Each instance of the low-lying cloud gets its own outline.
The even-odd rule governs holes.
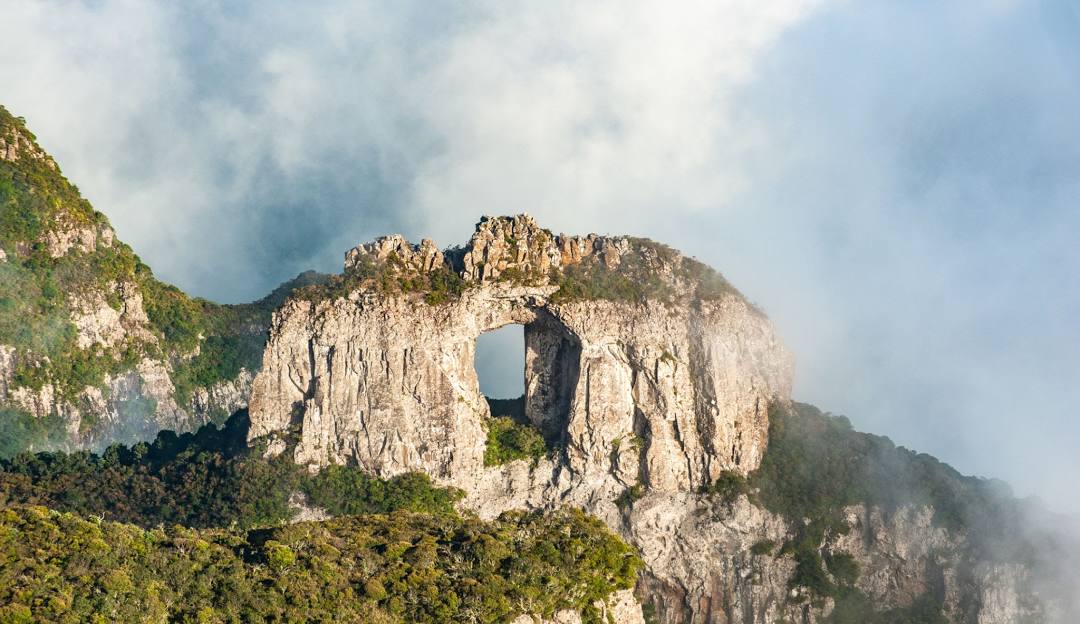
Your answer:
[[[73,180],[160,275],[197,294],[225,301],[251,300],[304,269],[338,270],[345,249],[390,230],[451,244],[465,240],[479,214],[529,212],[556,231],[642,234],[671,243],[715,265],[771,314],[799,358],[797,396],[851,417],[854,423],[973,472],[1008,479],[1021,494],[1038,493],[1057,509],[1080,512],[1073,480],[1080,471],[1080,427],[1071,413],[1080,399],[1080,290],[1077,286],[1080,177],[1080,64],[1077,10],[1063,0],[972,3],[799,1],[656,2],[284,3],[17,2],[5,8],[0,50],[0,102],[24,117]]]

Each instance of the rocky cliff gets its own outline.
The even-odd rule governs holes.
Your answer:
[[[769,442],[770,413],[798,414],[789,401],[793,362],[766,317],[712,270],[660,244],[626,237],[557,236],[524,216],[482,219],[467,246],[441,251],[431,240],[415,245],[396,235],[348,251],[345,272],[329,285],[301,292],[275,312],[261,370],[253,382],[250,438],[315,469],[330,464],[354,464],[383,477],[418,470],[468,493],[464,505],[486,518],[506,510],[572,504],[597,515],[640,549],[647,567],[636,594],[648,621],[689,623],[871,621],[863,616],[944,617],[956,622],[1036,621],[1046,615],[1031,589],[1028,569],[1018,563],[981,557],[965,530],[941,527],[930,504],[837,506],[827,521],[765,508],[760,489],[745,485],[761,464]],[[474,369],[475,342],[481,333],[512,323],[523,325],[526,351],[520,421],[543,435],[548,454],[495,465],[484,459],[494,422]],[[718,484],[744,484],[717,497]],[[633,621],[624,605],[619,620]]]
[[[300,437],[294,451],[296,460],[305,464],[356,463],[382,476],[418,470],[470,491],[492,487],[520,494],[575,501],[614,496],[637,483],[658,491],[688,490],[710,483],[726,470],[746,474],[758,465],[767,440],[767,406],[789,398],[792,360],[772,331],[771,323],[732,289],[704,299],[680,254],[654,244],[622,238],[554,237],[525,216],[482,221],[468,246],[445,258],[429,241],[413,248],[395,236],[348,252],[349,270],[360,265],[386,267],[404,281],[441,271],[462,277],[461,293],[446,302],[430,304],[421,293],[389,293],[360,288],[343,297],[290,300],[275,316],[261,374],[256,377],[251,407],[253,438],[289,431],[295,421]],[[515,477],[511,471],[485,469],[483,459],[489,406],[480,392],[473,362],[476,338],[482,333],[511,323],[523,324],[526,344],[524,414],[561,453],[532,473],[547,472],[541,494],[534,485],[506,488],[492,481]],[[624,264],[636,264],[660,281],[654,287],[667,298],[631,300],[568,295],[562,274],[587,261],[600,276],[581,277],[582,284],[614,279]]]
[[[99,448],[111,443],[150,439],[162,428],[187,432],[209,421],[220,422],[246,404],[253,373],[257,369],[270,312],[284,297],[275,295],[254,304],[225,306],[195,299],[156,279],[130,248],[117,239],[107,217],[93,209],[39,144],[24,122],[0,106],[0,421],[1,455],[25,450]]]

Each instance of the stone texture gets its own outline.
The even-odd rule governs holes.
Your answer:
[[[831,599],[817,610],[807,601],[805,591],[791,589],[787,583],[796,566],[792,557],[779,555],[780,544],[795,536],[786,520],[749,503],[745,496],[728,505],[690,494],[667,496],[651,493],[636,503],[621,526],[628,538],[640,548],[649,568],[639,588],[662,623],[770,624],[774,622],[818,622],[832,610]],[[932,509],[903,507],[888,515],[877,509],[854,507],[846,510],[847,535],[828,538],[822,548],[825,553],[852,553],[860,570],[857,585],[878,609],[907,606],[927,592],[942,592],[945,597],[944,611],[949,621],[994,624],[1044,620],[1027,587],[1029,572],[1017,564],[980,561],[971,566],[969,545],[965,537],[931,525]],[[770,554],[753,554],[752,547],[765,539],[776,543]]]
[[[654,489],[679,490],[705,485],[726,469],[746,473],[757,466],[767,440],[767,405],[789,397],[791,360],[766,319],[735,295],[697,305],[587,301],[553,304],[547,298],[555,288],[493,281],[466,291],[458,301],[431,307],[412,298],[363,293],[326,302],[290,301],[275,315],[261,373],[255,379],[251,406],[252,438],[284,431],[295,421],[301,428],[295,459],[304,464],[354,463],[383,476],[420,469],[449,483],[465,484],[483,473],[484,422],[489,413],[472,364],[478,334],[512,323],[525,324],[529,348],[526,405],[531,420],[564,436],[566,455],[560,467],[574,483],[606,482],[606,489],[621,489],[639,479]]]
[[[424,239],[419,246],[414,246],[398,234],[380,238],[372,243],[360,245],[346,253],[345,270],[355,270],[367,260],[374,262],[384,262],[389,261],[402,270],[410,270],[420,272],[429,272],[444,264],[444,255],[431,239]]]
[[[189,411],[203,421],[210,420],[220,422],[238,410],[247,408],[253,380],[255,375],[246,369],[241,369],[237,376],[230,380],[220,381],[207,388],[196,388],[193,393]]]
[[[153,439],[160,430],[189,431],[214,420],[219,422],[237,410],[246,408],[253,377],[249,371],[243,370],[234,379],[220,382],[210,387],[196,389],[188,405],[178,406],[169,363],[149,358],[142,359],[133,370],[105,379],[104,389],[88,385],[74,399],[68,400],[61,397],[53,385],[47,384],[36,390],[14,384],[14,376],[17,365],[17,349],[0,344],[0,404],[23,410],[36,417],[58,416],[65,424],[67,439],[58,443],[61,450],[88,448],[100,449],[114,442],[130,443]],[[92,418],[96,425],[88,428],[83,426],[83,418]]]
[[[35,146],[32,140],[16,127],[10,126],[6,133],[0,134],[0,160],[15,161],[25,157],[41,161],[52,170],[56,168],[55,161],[43,150]]]
[[[86,253],[92,252],[100,245],[104,247],[110,247],[114,240],[114,233],[110,227],[102,225],[82,225],[61,221],[43,235],[43,241],[50,256],[54,258],[59,258],[74,250]]]
[[[347,272],[388,266],[400,275],[450,269],[469,285],[459,299],[428,306],[421,293],[387,293],[361,285],[346,296],[316,300],[291,299],[275,313],[261,371],[252,383],[250,438],[267,440],[272,454],[291,452],[293,459],[314,469],[330,464],[354,464],[382,477],[418,470],[467,492],[463,506],[487,519],[509,509],[576,505],[597,516],[639,548],[647,566],[635,594],[665,624],[820,622],[832,609],[831,599],[812,605],[804,590],[790,588],[795,559],[775,551],[796,533],[790,522],[742,499],[726,505],[696,492],[727,469],[745,474],[757,467],[767,444],[769,405],[789,402],[793,362],[767,319],[733,290],[701,301],[678,253],[623,237],[555,236],[524,215],[509,218],[483,218],[468,245],[440,252],[430,240],[414,246],[398,235],[355,248],[346,255]],[[857,586],[880,607],[906,606],[929,590],[942,593],[950,621],[997,624],[1036,616],[1023,567],[972,560],[965,536],[932,526],[930,509],[904,508],[889,514],[859,507],[846,510],[849,533],[826,540],[822,552],[851,552],[862,570]],[[552,457],[491,467],[482,465],[489,405],[479,391],[473,360],[477,336],[512,322],[525,325],[524,415],[562,450]],[[618,270],[630,260],[646,263],[673,297],[635,302],[555,297],[558,272],[583,262]],[[614,622],[644,622],[641,604],[630,595],[613,596],[605,607]],[[621,508],[615,499],[639,484],[645,497]],[[752,547],[766,539],[778,544],[771,554],[753,554]],[[551,622],[578,622],[578,613],[559,613]],[[516,624],[541,621],[521,615]]]
[[[94,345],[110,348],[129,340],[142,344],[156,344],[156,338],[149,328],[149,320],[143,306],[142,295],[134,284],[123,282],[110,284],[108,288],[119,303],[118,309],[113,307],[106,298],[106,293],[95,289],[80,293],[71,293],[68,298],[71,311],[71,319],[76,329],[76,346],[80,349],[87,349]]]

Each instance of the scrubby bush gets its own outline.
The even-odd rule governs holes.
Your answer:
[[[711,483],[700,488],[700,492],[711,498],[715,498],[729,505],[735,501],[739,496],[750,492],[749,486],[746,478],[734,471],[722,471],[717,479]]]
[[[776,545],[775,541],[766,539],[754,543],[750,549],[752,554],[757,555],[768,555],[772,553]]]
[[[770,412],[770,441],[759,468],[750,475],[749,485],[762,505],[795,521],[810,518],[827,527],[839,525],[842,509],[854,505],[878,506],[889,512],[905,505],[927,505],[933,507],[935,523],[954,530],[969,530],[978,539],[992,540],[1006,531],[1018,513],[1015,501],[1001,482],[965,476],[931,456],[895,446],[888,438],[854,431],[847,418],[824,414],[814,406],[796,403],[792,412],[775,406]]]
[[[527,459],[536,460],[545,456],[548,451],[544,438],[539,429],[530,425],[520,423],[507,416],[491,417],[487,422],[488,429],[484,460],[485,466],[494,466],[504,464],[514,460]]]
[[[417,472],[403,474],[387,479],[375,478],[355,468],[342,466],[330,466],[321,470],[317,475],[305,479],[300,488],[308,496],[309,502],[335,515],[347,515],[385,513],[400,510],[424,513],[454,513],[454,503],[464,495],[462,491],[451,488],[436,488],[426,474]]]

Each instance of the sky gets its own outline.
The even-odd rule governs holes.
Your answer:
[[[1080,418],[1080,244],[1080,13],[1069,0],[893,1],[773,0],[542,2],[193,2],[8,0],[0,46],[0,103],[24,118],[71,179],[161,277],[194,294],[229,303],[254,299],[303,270],[339,271],[347,248],[392,231],[449,245],[465,242],[480,215],[528,212],[556,232],[644,234],[711,263],[768,313],[797,358],[795,398],[850,417],[855,426],[939,457],[967,473],[1006,479],[1020,495],[1037,494],[1058,510],[1080,514]],[[509,346],[500,357],[521,361]],[[492,369],[508,365],[492,355]]]

